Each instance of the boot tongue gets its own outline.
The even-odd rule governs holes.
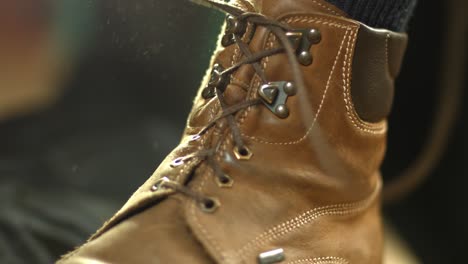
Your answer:
[[[336,7],[323,0],[237,0],[233,2],[235,2],[239,5],[246,7],[251,7],[248,9],[253,9],[252,11],[259,12],[267,16],[272,18],[276,18],[292,13],[303,13],[301,14],[319,13],[329,15],[346,17],[347,15],[342,11]]]

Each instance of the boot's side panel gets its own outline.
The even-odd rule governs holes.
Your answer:
[[[196,190],[220,199],[222,205],[214,215],[208,215],[200,212],[193,203],[187,206],[187,217],[196,234],[215,258],[222,263],[253,263],[260,252],[279,247],[287,248],[292,244],[291,250],[285,252],[290,258],[332,256],[354,261],[362,260],[366,263],[379,263],[381,255],[381,234],[379,205],[380,179],[378,172],[385,150],[386,120],[373,123],[366,122],[357,116],[351,96],[353,72],[353,58],[360,25],[349,20],[319,15],[291,14],[281,19],[296,28],[318,28],[322,35],[322,42],[312,48],[314,61],[311,66],[302,68],[308,90],[306,103],[301,102],[300,93],[289,98],[287,104],[290,109],[290,116],[285,119],[278,118],[267,109],[260,107],[252,107],[237,116],[242,125],[243,136],[254,154],[248,162],[239,161],[234,158],[232,141],[228,139],[222,146],[218,158],[223,164],[223,171],[230,175],[235,175],[235,184],[230,190],[218,189],[209,170],[205,171],[196,177],[192,185]],[[270,81],[287,81],[291,79],[291,72],[287,65],[285,55],[276,55],[264,60],[262,64]],[[293,231],[284,231],[273,237],[261,237],[265,234],[284,224],[288,230],[293,228],[294,219],[315,210],[319,212],[310,216],[314,221],[308,221]],[[265,35],[262,41],[264,50],[277,45],[271,35]],[[254,88],[249,96],[256,98],[260,83],[257,77],[249,81]],[[307,244],[302,252],[294,241]],[[382,63],[371,67],[388,68],[386,64]],[[310,108],[304,110],[304,105]]]
[[[239,0],[228,10],[249,16],[256,16],[245,12],[257,12],[257,22],[250,21],[246,26],[231,24],[230,30],[246,30],[234,40],[223,35],[218,41],[226,46],[216,51],[209,71],[196,98],[181,142],[124,206],[83,246],[63,259],[63,263],[215,263],[258,263],[261,253],[272,252],[285,263],[361,263],[377,264],[381,262],[382,238],[380,207],[381,178],[379,172],[386,145],[387,116],[392,104],[394,79],[398,73],[406,43],[405,36],[387,31],[371,29],[346,17],[342,12],[321,0]],[[298,61],[287,57],[281,47],[288,43],[272,34],[274,27],[282,29],[285,38],[290,36]],[[298,64],[305,87],[295,87],[292,66]],[[282,51],[248,63],[239,63],[254,55],[274,49]],[[227,4],[222,1],[198,0],[219,7]],[[229,73],[229,80],[222,72],[234,65],[240,66]],[[211,83],[217,83],[215,89],[207,89]],[[273,107],[280,99],[282,104]],[[246,147],[240,151],[239,144]]]

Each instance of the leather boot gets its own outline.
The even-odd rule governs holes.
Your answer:
[[[198,0],[197,2],[228,12],[225,31],[220,38],[219,47],[213,56],[211,70],[204,80],[191,112],[180,144],[128,201],[87,243],[63,258],[59,263],[291,263],[381,263],[383,243],[380,207],[381,178],[379,172],[386,145],[387,118],[392,104],[394,80],[399,71],[406,44],[406,35],[372,28],[350,19],[341,11],[321,0],[244,0],[230,1]]]

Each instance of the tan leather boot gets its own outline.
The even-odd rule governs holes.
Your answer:
[[[386,118],[391,108],[394,79],[398,73],[406,44],[405,35],[383,30],[376,30],[349,19],[340,11],[322,0],[239,0],[228,5],[221,1],[197,0],[230,13],[225,33],[220,40],[220,47],[213,57],[211,73],[206,77],[196,99],[180,144],[159,167],[154,174],[130,199],[86,244],[63,258],[60,263],[343,263],[380,263],[382,255],[382,230],[379,199],[382,185],[379,170],[385,152],[387,123]]]

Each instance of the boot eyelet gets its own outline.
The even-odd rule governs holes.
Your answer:
[[[224,188],[229,188],[233,186],[234,182],[234,181],[229,175],[225,174],[221,175],[223,176],[217,177],[216,176],[216,181],[219,187]]]
[[[209,99],[215,97],[215,92],[214,88],[210,87],[207,87],[203,89],[201,95],[203,99]]]
[[[191,136],[190,136],[189,140],[190,142],[197,141],[202,137],[198,134],[196,134]]]
[[[184,159],[180,157],[175,159],[171,162],[170,166],[173,168],[179,167],[180,166],[184,164]]]
[[[235,155],[238,160],[250,160],[253,155],[253,154],[249,148],[245,146],[240,149],[237,146],[233,148],[235,149],[233,150]]]
[[[213,66],[211,73],[210,78],[207,85],[202,91],[201,96],[205,99],[207,100],[216,96],[216,89],[219,89],[223,91],[227,86],[228,85],[230,80],[230,76],[227,74],[223,74],[224,68],[221,64],[217,63],[216,62]]]
[[[235,36],[242,37],[245,33],[247,29],[247,23],[243,21],[240,21],[234,17],[230,15],[226,17],[226,27],[224,35],[222,39],[221,43],[223,47],[227,47],[235,43]]]
[[[203,212],[208,213],[213,213],[217,210],[220,205],[220,203],[218,199],[214,198],[205,198],[204,200],[199,203],[200,208]]]
[[[151,190],[154,192],[162,189],[166,189],[165,188],[164,184],[171,181],[170,180],[168,177],[163,177],[159,179],[158,179],[155,184],[151,187]]]

